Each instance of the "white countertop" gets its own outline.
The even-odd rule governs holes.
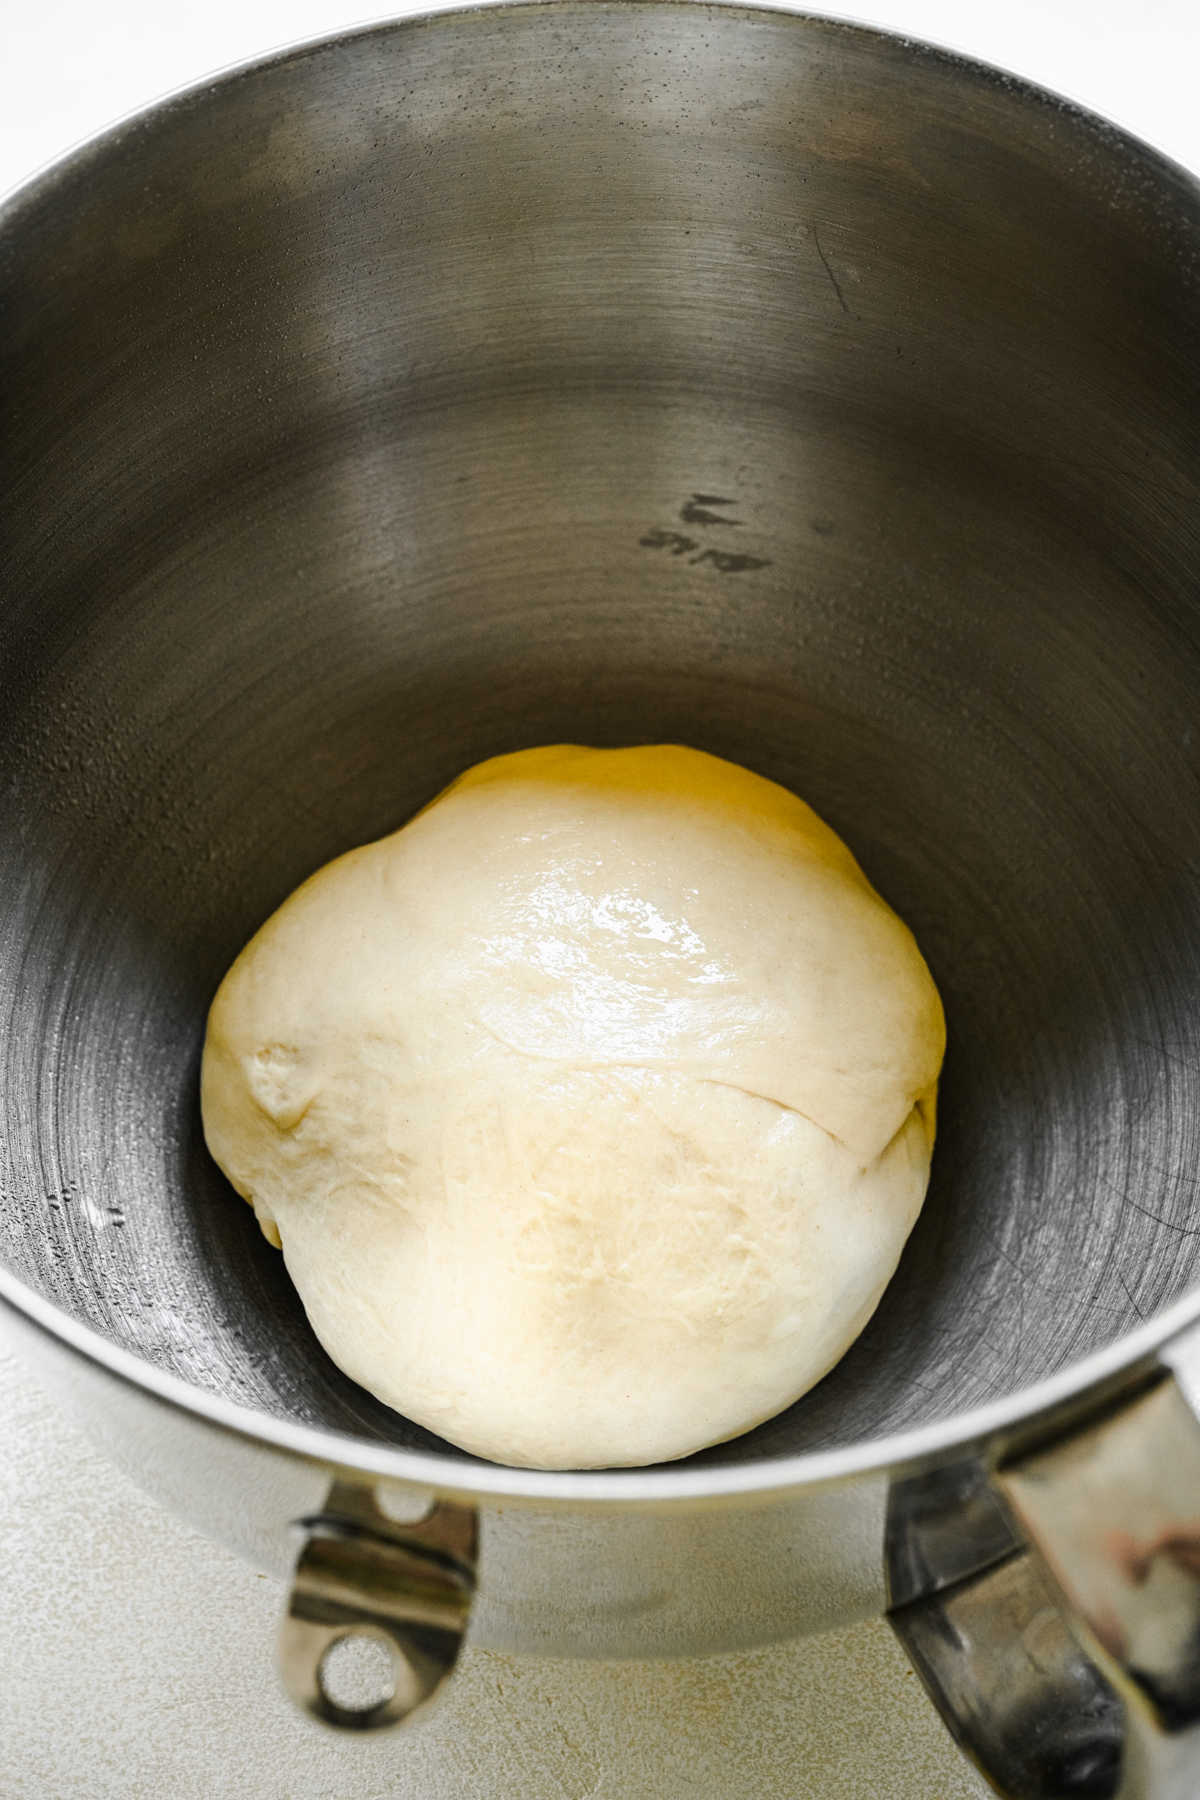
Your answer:
[[[958,1757],[883,1623],[760,1651],[671,1664],[565,1664],[468,1651],[447,1700],[425,1726],[385,1738],[349,1742],[296,1716],[277,1691],[271,1662],[279,1589],[151,1504],[78,1437],[11,1360],[0,1354],[0,1800],[401,1800],[978,1800],[987,1790]],[[0,191],[110,119],[223,63],[360,18],[352,0],[209,0],[201,7],[142,0],[17,0],[0,27]],[[813,9],[867,19],[958,47],[1026,74],[1101,111],[1200,171],[1200,5],[1180,0],[864,0],[862,7],[827,4]]]
[[[467,1649],[440,1709],[423,1726],[377,1738],[346,1740],[296,1714],[277,1689],[271,1658],[281,1590],[149,1502],[71,1429],[14,1363],[0,1354],[0,1800],[405,1800],[980,1800],[987,1790],[963,1765],[883,1623],[776,1648],[675,1663],[565,1663]]]

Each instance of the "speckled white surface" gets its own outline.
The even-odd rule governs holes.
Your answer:
[[[0,1354],[0,1800],[426,1800],[962,1800],[979,1800],[986,1790],[962,1763],[882,1623],[768,1650],[672,1663],[569,1663],[468,1651],[445,1701],[424,1726],[383,1739],[344,1740],[295,1714],[276,1688],[271,1656],[281,1590],[159,1509],[120,1476],[70,1427],[11,1357]]]
[[[681,1663],[562,1663],[469,1651],[441,1711],[407,1735],[347,1742],[294,1715],[276,1689],[270,1657],[280,1591],[149,1503],[74,1433],[12,1360],[0,1353],[0,1800],[496,1800],[980,1800],[985,1787],[961,1762],[882,1623],[766,1650]],[[372,0],[212,0],[196,8],[146,0],[14,0],[0,11],[0,192],[70,143],[155,94],[279,42],[342,25],[372,10]],[[1004,63],[1107,113],[1193,168],[1200,168],[1200,110],[1195,103],[1200,6],[1185,0],[907,0],[813,1],[814,9],[871,19]]]

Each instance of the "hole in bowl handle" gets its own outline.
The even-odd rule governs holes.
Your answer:
[[[417,1523],[399,1524],[371,1489],[335,1479],[320,1513],[297,1522],[305,1537],[295,1567],[278,1643],[278,1663],[285,1689],[296,1704],[326,1724],[346,1730],[372,1730],[401,1724],[432,1700],[452,1672],[467,1629],[476,1582],[479,1519],[474,1508],[436,1500]],[[391,1690],[352,1706],[330,1693],[323,1674],[328,1652],[344,1640],[363,1637],[382,1643],[391,1654]]]
[[[892,1608],[890,1622],[953,1734],[1007,1800],[1195,1800],[1200,1793],[1200,1422],[1189,1393],[1200,1394],[1200,1334],[1162,1353],[1174,1371],[1107,1416],[998,1470],[991,1480],[1014,1526],[1012,1545],[983,1568]]]

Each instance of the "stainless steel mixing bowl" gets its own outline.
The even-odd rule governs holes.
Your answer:
[[[1190,1795],[1182,1733],[1200,1711],[1195,1580],[1200,1435],[1183,1396],[1200,1302],[1200,740],[1200,193],[1182,172],[1091,116],[985,68],[868,30],[742,6],[562,0],[421,18],[302,47],[196,87],[97,139],[18,193],[0,219],[4,599],[0,619],[1,1292],[38,1368],[145,1483],[268,1567],[287,1567],[305,1519],[284,1653],[292,1689],[324,1717],[371,1724],[417,1705],[452,1660],[480,1568],[471,1630],[483,1641],[585,1654],[694,1650],[806,1629],[888,1604],[932,1691],[1008,1793],[1104,1793],[1139,1782]],[[951,1038],[931,1196],[893,1286],[863,1338],[816,1392],[763,1428],[681,1465],[643,1472],[546,1475],[482,1465],[382,1408],[338,1373],[315,1343],[281,1265],[204,1153],[195,1088],[205,1006],[233,953],[297,881],[339,850],[389,830],[471,761],[564,737],[602,745],[677,738],[741,761],[799,790],[835,825],[918,936],[945,996]],[[392,1703],[352,1714],[332,1704],[315,1665],[329,1640],[366,1619],[395,1646],[401,1687]]]

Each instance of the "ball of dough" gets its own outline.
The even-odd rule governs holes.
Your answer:
[[[846,846],[802,801],[775,784],[714,757],[674,745],[606,751],[561,745],[502,756],[470,770],[396,834],[340,857],[306,881],[264,925],[228,972],[211,1008],[202,1068],[203,1123],[211,1152],[282,1252],[318,1337],[345,1372],[398,1411],[481,1457],[547,1469],[634,1465],[679,1457],[742,1432],[795,1401],[843,1354],[875,1309],[921,1206],[927,1183],[945,1027],[937,991],[910,932],[871,888]]]

